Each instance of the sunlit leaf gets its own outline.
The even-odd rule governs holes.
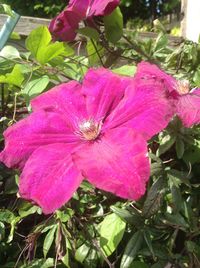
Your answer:
[[[123,237],[124,231],[125,231],[126,223],[119,217],[114,213],[109,215],[104,218],[103,222],[100,223],[100,232],[99,230],[100,238],[100,245],[103,250],[107,256],[111,255],[115,250]],[[108,227],[109,225],[109,229]]]
[[[121,261],[120,268],[129,268],[131,264],[135,258],[142,245],[143,239],[143,235],[141,231],[137,231],[131,238],[128,243],[126,247]]]

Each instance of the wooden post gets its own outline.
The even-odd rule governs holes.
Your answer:
[[[200,0],[182,0],[182,11],[183,19],[181,23],[181,28],[182,36],[186,38],[195,42],[198,42],[200,33]]]

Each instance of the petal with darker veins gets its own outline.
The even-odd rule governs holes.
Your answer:
[[[135,200],[140,198],[145,192],[145,187],[150,175],[150,170],[149,161],[147,155],[147,144],[141,135],[128,128],[117,128],[119,129],[107,131],[98,141],[85,144],[86,145],[72,155],[76,165],[89,182],[93,184],[98,188],[113,193],[120,197]]]
[[[47,112],[42,110],[33,113],[26,118],[22,120],[10,127],[4,132],[5,142],[5,146],[4,150],[0,154],[0,160],[9,167],[17,168],[21,169],[34,150],[41,146],[56,143],[66,143],[70,151],[75,148],[79,139],[74,134],[69,127],[66,119],[63,115],[56,112]]]
[[[83,179],[82,175],[80,173],[74,165],[71,158],[68,148],[65,144],[54,144],[41,147],[34,151],[34,152],[26,163],[20,178],[19,192],[21,197],[32,201],[39,205],[42,209],[45,214],[51,213],[66,203],[73,195],[76,190],[79,186]]]

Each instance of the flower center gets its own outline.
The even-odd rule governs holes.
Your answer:
[[[101,130],[102,122],[99,123],[95,122],[91,119],[90,120],[84,121],[79,125],[79,134],[85,139],[89,141],[94,140],[99,136]]]
[[[183,81],[178,81],[177,85],[177,89],[178,93],[182,95],[185,94],[189,93],[190,89],[189,85],[189,81],[187,80],[181,80]]]

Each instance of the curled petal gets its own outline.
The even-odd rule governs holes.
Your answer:
[[[80,19],[85,19],[87,15],[87,13],[90,8],[90,4],[91,0],[81,0],[83,1],[77,0],[70,0],[69,3],[68,7],[67,5],[67,10],[70,10],[74,12],[80,16],[82,18]]]
[[[63,115],[53,112],[47,112],[42,110],[33,113],[26,118],[22,120],[10,127],[4,132],[5,142],[5,148],[0,154],[0,160],[4,163],[9,167],[19,168],[22,169],[25,163],[34,150],[41,146],[54,143],[67,143],[68,149],[72,149],[76,146],[77,142],[77,138],[71,131],[68,126],[68,123],[66,119],[61,116]]]
[[[97,141],[86,144],[81,150],[77,151],[73,154],[73,158],[77,166],[82,172],[83,176],[85,176],[90,183],[103,190],[111,192],[122,198],[131,199],[135,200],[141,197],[145,192],[145,185],[149,178],[150,172],[149,161],[147,157],[147,145],[142,136],[127,128],[119,128],[115,130],[108,131]]]
[[[78,25],[80,21],[79,15],[69,10],[65,10],[62,12],[50,22],[49,29],[49,31],[51,32],[54,42],[55,40],[64,41],[72,41],[75,39],[76,35],[76,30],[78,29]]]
[[[143,134],[144,138],[148,140],[153,136],[158,133],[166,127],[173,116],[175,111],[174,112],[173,100],[168,96],[163,88],[156,84],[156,85],[149,82],[148,84],[138,85],[135,83],[128,87],[126,91],[125,95],[123,99],[108,118],[105,123],[105,128],[116,128],[123,125],[134,129]]]
[[[122,98],[124,94],[125,90],[130,83],[131,79],[126,77],[119,76],[104,68],[97,69],[99,70],[90,69],[87,73],[84,79],[82,89],[82,93],[85,95],[88,114],[93,118],[97,120],[97,121],[105,119],[118,104]]]
[[[118,0],[94,0],[91,5],[88,15],[89,16],[104,16],[108,15],[118,6],[120,1]]]
[[[195,124],[199,124],[200,122],[200,89],[197,89],[192,92],[184,95],[182,95],[180,96],[177,103],[177,114],[183,123],[185,127],[190,127]]]
[[[44,146],[37,149],[31,156],[27,162],[24,168],[20,178],[19,192],[21,197],[35,202],[40,206],[45,214],[52,213],[63,205],[71,198],[73,194],[79,186],[83,178],[80,173],[77,169],[72,162],[71,156],[68,151],[68,147],[64,144],[54,144],[52,145]]]
[[[83,121],[87,116],[86,110],[85,99],[83,95],[81,95],[81,86],[78,82],[74,81],[69,82],[61,84],[35,98],[31,101],[31,105],[34,111],[40,110],[43,109],[50,111],[56,111],[64,116],[73,129],[75,129],[79,123],[79,121]]]
[[[160,69],[155,65],[148,62],[142,62],[137,65],[137,71],[134,78],[137,84],[142,85],[147,85],[150,83],[158,84],[159,85],[168,90],[169,92],[176,91],[176,85],[177,83],[175,79],[171,76],[166,73]]]
[[[120,1],[118,0],[80,0],[70,0],[67,10],[72,10],[78,14],[80,14],[83,20],[84,19],[94,16],[104,16],[108,15],[118,6]]]

